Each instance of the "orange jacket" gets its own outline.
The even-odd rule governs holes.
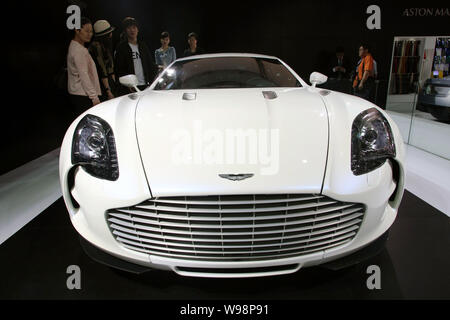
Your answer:
[[[354,80],[353,84],[353,88],[357,86],[360,80],[362,80],[365,71],[369,71],[369,76],[372,77],[374,76],[374,60],[370,53],[364,57],[360,63],[357,68],[357,73]]]

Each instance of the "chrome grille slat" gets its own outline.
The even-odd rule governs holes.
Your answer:
[[[337,213],[327,216],[323,216],[315,218],[303,219],[285,222],[273,222],[261,223],[255,224],[255,228],[273,227],[294,225],[299,224],[311,222],[320,221],[340,216],[342,213]],[[253,224],[249,224],[247,219],[243,221],[247,224],[223,224],[223,221],[218,218],[217,219],[218,224],[192,223],[192,220],[188,219],[190,228],[201,228],[212,229],[216,228],[221,229],[230,229],[243,228],[248,229],[253,228]],[[128,215],[122,214],[116,214],[114,213],[110,215],[123,219],[131,221],[135,223],[139,222],[144,223],[157,225],[171,227],[185,227],[186,223],[173,222],[161,221],[151,221],[144,218],[136,217],[131,217]],[[267,219],[270,220],[278,220],[282,218],[277,219]],[[207,222],[214,221],[215,220],[210,220]]]
[[[137,229],[152,231],[160,231],[160,228],[153,227],[146,225],[136,224],[132,224],[131,222],[120,220],[115,218],[111,218],[107,220],[112,223],[116,223],[120,225],[127,226],[133,226]],[[217,235],[217,232],[193,231],[187,231],[174,229],[164,228],[162,230],[167,233],[176,234],[198,235],[202,235],[206,236],[211,235]],[[301,227],[291,228],[290,227],[289,232],[302,231],[311,229],[311,226],[305,226]],[[323,222],[315,226],[320,228],[321,227],[337,223],[333,220],[327,222]],[[277,229],[276,231],[254,231],[254,234],[263,234],[280,233]],[[233,235],[238,236],[247,235],[249,232],[227,232],[227,235]],[[302,220],[297,224],[304,224],[313,222],[313,219],[306,220]],[[364,214],[358,212],[353,215],[357,216],[361,216]],[[330,218],[330,219],[334,219],[334,216]],[[330,220],[328,219],[323,221]]]
[[[340,231],[333,232],[332,234],[328,234],[301,240],[293,241],[286,241],[282,243],[276,242],[268,244],[251,244],[251,248],[267,247],[282,246],[303,243],[320,240],[328,238],[332,238],[336,235],[340,235],[352,231],[359,229],[355,225],[344,229]],[[133,240],[140,241],[141,244],[146,243],[158,245],[166,245],[178,247],[185,247],[189,245],[175,242],[168,243],[163,241],[153,240],[150,239],[132,235],[118,231],[114,231],[113,234],[120,238],[124,238],[129,240]],[[197,244],[194,246],[197,248],[218,248],[222,249],[229,248],[247,248],[249,245],[226,245],[219,241],[210,241],[213,242],[220,243],[215,245]],[[240,243],[245,242],[252,242],[251,240],[249,241],[240,241]],[[278,240],[284,239],[281,236]]]
[[[203,201],[173,200],[169,200],[153,199],[146,202],[145,203],[149,202],[158,203],[181,204],[185,204],[194,205],[198,204],[203,205],[216,205],[223,204],[228,205],[251,204],[258,204],[279,203],[292,202],[297,201],[312,200],[325,197],[324,196],[312,196],[292,198],[284,198],[264,200],[242,201]]]
[[[165,235],[164,239],[169,242],[170,240],[179,241],[191,241],[192,239],[196,242],[206,242],[223,241],[224,243],[231,242],[243,242],[242,238],[223,239],[223,237],[219,235],[216,239],[212,238],[207,238],[195,237],[193,236],[188,238],[184,237]],[[351,226],[357,224],[359,224],[363,221],[360,219],[354,219],[354,215],[351,215],[352,220],[346,219],[341,221],[345,221],[350,220],[346,223],[342,223],[339,227],[334,227],[311,232],[311,236],[312,235],[320,234],[330,232]],[[112,224],[111,228],[116,231],[120,231],[131,234],[135,233],[140,236],[153,238],[158,239],[163,239],[162,237],[157,234],[151,234],[147,232],[138,230],[135,232],[134,230],[118,225]],[[299,238],[301,235],[283,235],[279,237],[254,238],[253,242],[266,241],[286,239]],[[326,227],[327,225],[331,225],[331,223],[327,223],[320,226],[316,224],[316,228]],[[304,231],[311,228],[302,228]],[[356,216],[360,216],[363,214],[359,214]]]
[[[151,210],[166,211],[170,212],[191,213],[205,213],[209,214],[214,213],[220,214],[233,213],[245,213],[264,212],[281,211],[285,210],[285,207],[254,208],[238,208],[230,209],[226,208],[216,209],[194,208],[190,208],[170,207],[166,206],[144,205],[138,205],[134,208],[140,209]],[[329,201],[325,202],[299,205],[289,207],[289,210],[301,209],[305,209],[318,206],[324,206],[334,204],[338,201]],[[253,205],[250,202],[249,205]],[[223,204],[220,205],[223,206]]]
[[[132,207],[112,209],[106,213],[106,218],[114,238],[128,249],[150,254],[181,259],[198,259],[212,261],[242,261],[279,258],[294,255],[301,255],[322,251],[328,248],[338,246],[352,240],[357,233],[364,217],[364,208],[363,204],[341,202],[322,195],[310,194],[274,194],[272,195],[235,195],[163,197],[150,199]]]
[[[170,255],[162,253],[156,253],[153,251],[142,248],[137,247],[123,243],[122,245],[127,248],[133,250],[154,255],[159,255],[164,257],[191,260],[197,260],[232,261],[239,260],[239,258],[230,259],[230,257],[215,257],[201,256],[197,257],[193,256],[174,253],[170,254]],[[253,260],[270,259],[276,259],[294,256],[309,254],[318,252],[318,249],[298,250],[292,249],[292,252],[279,253],[275,254],[271,254],[261,255]],[[339,246],[347,243],[352,240],[349,238],[326,246],[322,246],[319,251],[321,251]]]
[[[117,217],[129,216],[130,213],[138,216],[142,216],[147,218],[158,219],[178,220],[201,221],[243,221],[266,220],[286,219],[286,214],[273,215],[259,216],[246,216],[242,217],[232,216],[193,216],[186,214],[186,216],[163,214],[147,212],[143,212],[139,210],[120,209],[110,210],[110,215]],[[290,213],[288,217],[293,218],[303,217],[311,215],[315,215],[332,211],[335,211],[348,208],[355,205],[351,204],[346,204],[348,205],[344,205],[333,207],[328,207],[317,210],[312,210],[303,212],[295,213]],[[357,207],[356,209],[358,210],[361,208]],[[289,211],[286,209],[282,211]]]
[[[254,251],[256,250],[236,251],[223,251],[214,250],[216,251],[198,250],[185,249],[173,248],[169,248],[170,251],[177,252],[196,254],[202,253],[203,254],[211,254],[209,255],[220,254],[220,255],[227,254],[231,255],[234,254],[239,254],[262,253],[271,253],[283,251],[292,250],[292,248],[278,248],[278,246],[274,246],[277,247],[271,250],[262,250]],[[307,244],[307,245],[298,246],[297,249],[301,249],[319,246],[323,244],[327,244],[354,236],[357,233],[351,232],[335,238],[330,241],[323,241],[316,243]],[[161,247],[151,245],[143,243],[140,243],[139,246],[150,249],[161,249]],[[117,240],[123,243],[127,243],[132,244],[136,243],[135,241],[131,241],[127,239],[119,237],[116,237]],[[210,249],[216,249],[215,247]],[[249,246],[246,247],[249,248]]]

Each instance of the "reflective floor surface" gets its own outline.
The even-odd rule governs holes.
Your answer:
[[[170,272],[152,271],[142,275],[129,274],[109,268],[90,259],[81,248],[76,232],[72,226],[61,198],[0,246],[0,299],[423,299],[450,299],[450,218],[405,190],[405,195],[384,250],[377,256],[358,265],[339,271],[331,271],[319,267],[305,268],[294,274],[272,277],[241,279],[211,279],[182,277]],[[81,270],[81,290],[69,290],[66,285],[67,275],[66,270],[69,265],[78,265]],[[381,272],[381,290],[368,290],[366,283],[369,276],[366,271],[369,265],[379,265]]]

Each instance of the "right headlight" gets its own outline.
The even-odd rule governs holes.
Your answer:
[[[391,128],[386,118],[375,108],[370,108],[360,113],[354,120],[352,125],[351,158],[351,170],[356,175],[360,175],[371,171],[379,167],[385,163],[386,159],[396,157],[395,145]]]
[[[89,114],[82,118],[77,126],[73,137],[72,146],[72,163],[80,165],[90,174],[95,177],[112,181],[118,180],[119,174],[118,162],[114,136],[110,125],[102,119],[96,116]]]

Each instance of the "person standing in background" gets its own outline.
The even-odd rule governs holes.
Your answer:
[[[155,60],[157,67],[158,65],[159,72],[163,71],[166,67],[176,60],[176,51],[174,47],[169,46],[170,42],[170,37],[169,33],[165,31],[161,33],[160,41],[161,43],[161,47],[155,50]]]
[[[68,87],[69,97],[72,104],[78,114],[83,112],[90,107],[100,103],[99,97],[101,93],[99,81],[96,66],[85,45],[85,44],[90,42],[93,35],[93,31],[92,24],[89,19],[82,17],[80,20],[80,29],[76,29],[74,32],[74,36],[70,43],[67,57]]]
[[[336,48],[335,56],[332,60],[331,62],[330,73],[330,78],[343,79],[347,78],[348,80],[348,74],[350,70],[349,71],[350,68],[348,60],[345,55],[344,48],[340,46]]]
[[[118,44],[115,54],[115,59],[114,61],[116,77],[120,78],[120,77],[131,74],[135,74],[138,80],[138,88],[141,90],[146,89],[156,76],[156,66],[154,63],[149,50],[146,44],[138,39],[139,28],[136,20],[132,17],[128,17],[123,20],[123,28],[126,36],[125,40]],[[121,94],[126,94],[134,91],[132,89],[121,86]]]
[[[362,44],[359,48],[359,55],[361,59],[358,65],[356,70],[356,74],[353,81],[353,85],[354,95],[361,97],[367,100],[371,98],[374,87],[374,61],[372,56],[369,51],[369,47],[365,44]]]
[[[196,33],[192,32],[188,34],[188,42],[189,48],[186,49],[183,56],[185,57],[202,54],[204,53],[204,50],[197,45],[198,40],[198,36]]]
[[[115,82],[116,80],[114,72],[114,68],[112,44],[112,33],[115,28],[110,25],[108,21],[104,20],[97,20],[94,24],[95,37],[89,48],[89,51],[95,62],[101,80],[102,100],[114,99],[115,93]]]
[[[377,79],[378,77],[378,69],[376,60],[374,58],[373,62],[374,66],[374,76],[373,74],[374,79]]]

